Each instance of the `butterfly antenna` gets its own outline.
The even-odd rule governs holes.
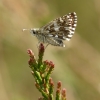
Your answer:
[[[22,31],[31,30],[29,29],[23,29]]]

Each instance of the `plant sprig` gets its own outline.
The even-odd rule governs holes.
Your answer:
[[[52,61],[48,61],[48,60],[43,61],[44,51],[45,53],[45,48],[43,44],[41,42],[38,49],[39,50],[38,57],[38,61],[36,58],[33,52],[32,53],[32,49],[31,51],[29,48],[28,53],[30,57],[29,62],[28,60],[29,67],[30,67],[32,71],[31,72],[35,79],[35,85],[37,89],[41,92],[42,96],[43,97],[38,98],[38,100],[54,100],[53,91],[54,93],[54,83],[51,77],[51,75],[55,67],[55,65]],[[55,100],[66,100],[66,89],[62,89],[61,91],[61,83],[60,80],[57,84],[56,95]]]

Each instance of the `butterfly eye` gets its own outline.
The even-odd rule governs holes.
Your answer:
[[[33,35],[37,34],[35,33],[37,32],[33,29],[30,29],[30,33]]]
[[[36,34],[36,31],[32,30],[32,34]]]

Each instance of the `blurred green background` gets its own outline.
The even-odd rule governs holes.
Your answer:
[[[76,12],[78,17],[78,24],[76,30],[76,31],[70,42],[66,41],[65,40],[66,47],[64,48],[58,47],[48,46],[45,52],[44,60],[50,60],[54,62],[55,64],[55,69],[52,75],[56,87],[57,80],[62,82],[62,87],[65,87],[67,90],[67,100],[100,100],[100,0],[0,0],[0,100],[37,100],[41,95],[35,87],[34,84],[34,79],[30,72],[31,71],[27,63],[29,59],[27,52],[27,49],[32,49],[36,56],[36,58],[38,54],[37,47],[38,40],[30,34],[29,31],[22,32],[22,29],[25,28],[41,27],[53,19],[71,12]]]

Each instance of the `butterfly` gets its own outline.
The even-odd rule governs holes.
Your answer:
[[[70,13],[65,15],[61,17],[59,17],[53,20],[44,26],[40,28],[32,28],[30,29],[30,33],[31,33],[35,36],[36,36],[39,41],[40,44],[40,42],[44,43],[47,43],[47,45],[52,44],[50,45],[57,46],[65,47],[65,44],[63,42],[64,40],[68,40],[69,41],[72,37],[75,31],[77,24],[77,16],[75,12],[72,13]]]

